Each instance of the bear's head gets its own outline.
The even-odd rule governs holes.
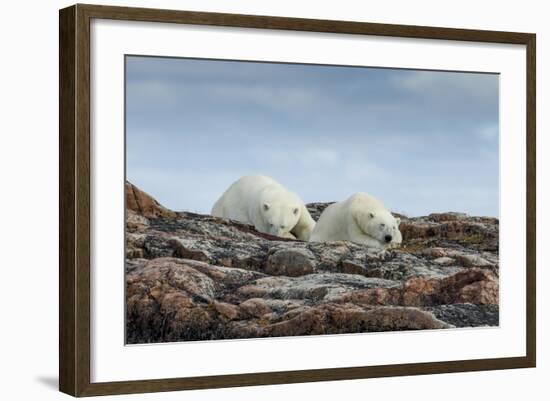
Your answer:
[[[301,209],[299,204],[284,202],[273,201],[271,202],[264,202],[262,205],[261,210],[266,227],[269,234],[281,237],[286,237],[299,221]]]
[[[383,244],[389,246],[396,246],[400,244],[403,239],[399,230],[400,219],[395,217],[387,210],[368,212],[369,219],[366,225],[367,234],[376,239]]]

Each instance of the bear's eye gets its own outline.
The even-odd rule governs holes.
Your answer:
[[[285,229],[285,226],[283,225],[280,226],[281,229]]]
[[[385,227],[385,225],[386,224],[382,223],[381,222],[380,227]]]

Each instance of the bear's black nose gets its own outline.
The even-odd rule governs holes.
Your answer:
[[[387,243],[391,242],[392,238],[392,236],[390,235],[386,235],[384,238]]]

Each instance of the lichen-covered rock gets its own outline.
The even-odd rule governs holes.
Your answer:
[[[443,321],[458,327],[496,326],[499,326],[499,309],[497,305],[462,304],[458,303],[456,304],[444,304],[427,308],[435,317]]]
[[[268,305],[266,301],[262,298],[252,298],[242,302],[239,306],[240,310],[249,315],[253,317],[259,318],[273,311],[271,309]]]
[[[470,269],[462,270],[451,276],[439,279],[427,279],[423,277],[415,277],[408,280],[398,287],[385,288],[381,286],[373,289],[348,291],[339,299],[343,302],[353,302],[361,304],[378,305],[428,306],[459,303],[472,303],[484,305],[491,304],[498,305],[498,281],[496,276],[490,271],[478,269]]]
[[[347,333],[378,331],[433,329],[498,325],[499,260],[498,255],[498,220],[455,213],[442,213],[413,218],[401,217],[402,247],[382,253],[350,242],[310,243],[258,233],[252,226],[207,215],[170,211],[128,182],[126,188],[126,251],[127,343],[134,343]],[[317,219],[328,203],[306,205],[313,218]]]
[[[300,248],[287,248],[276,250],[273,254],[269,255],[266,262],[264,272],[271,275],[282,275],[294,277],[301,276],[313,273],[316,265],[314,256],[309,250]]]

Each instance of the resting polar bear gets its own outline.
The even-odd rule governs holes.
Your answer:
[[[345,201],[335,203],[327,207],[321,215],[310,237],[310,241],[320,242],[344,240],[384,249],[397,246],[403,241],[399,230],[400,218],[394,218],[381,202],[369,194],[361,192],[353,195]]]
[[[259,175],[242,177],[231,185],[215,203],[210,214],[214,216],[235,220],[253,225],[258,231],[286,238],[297,238],[308,242],[315,223],[301,199],[296,195],[271,178]]]

